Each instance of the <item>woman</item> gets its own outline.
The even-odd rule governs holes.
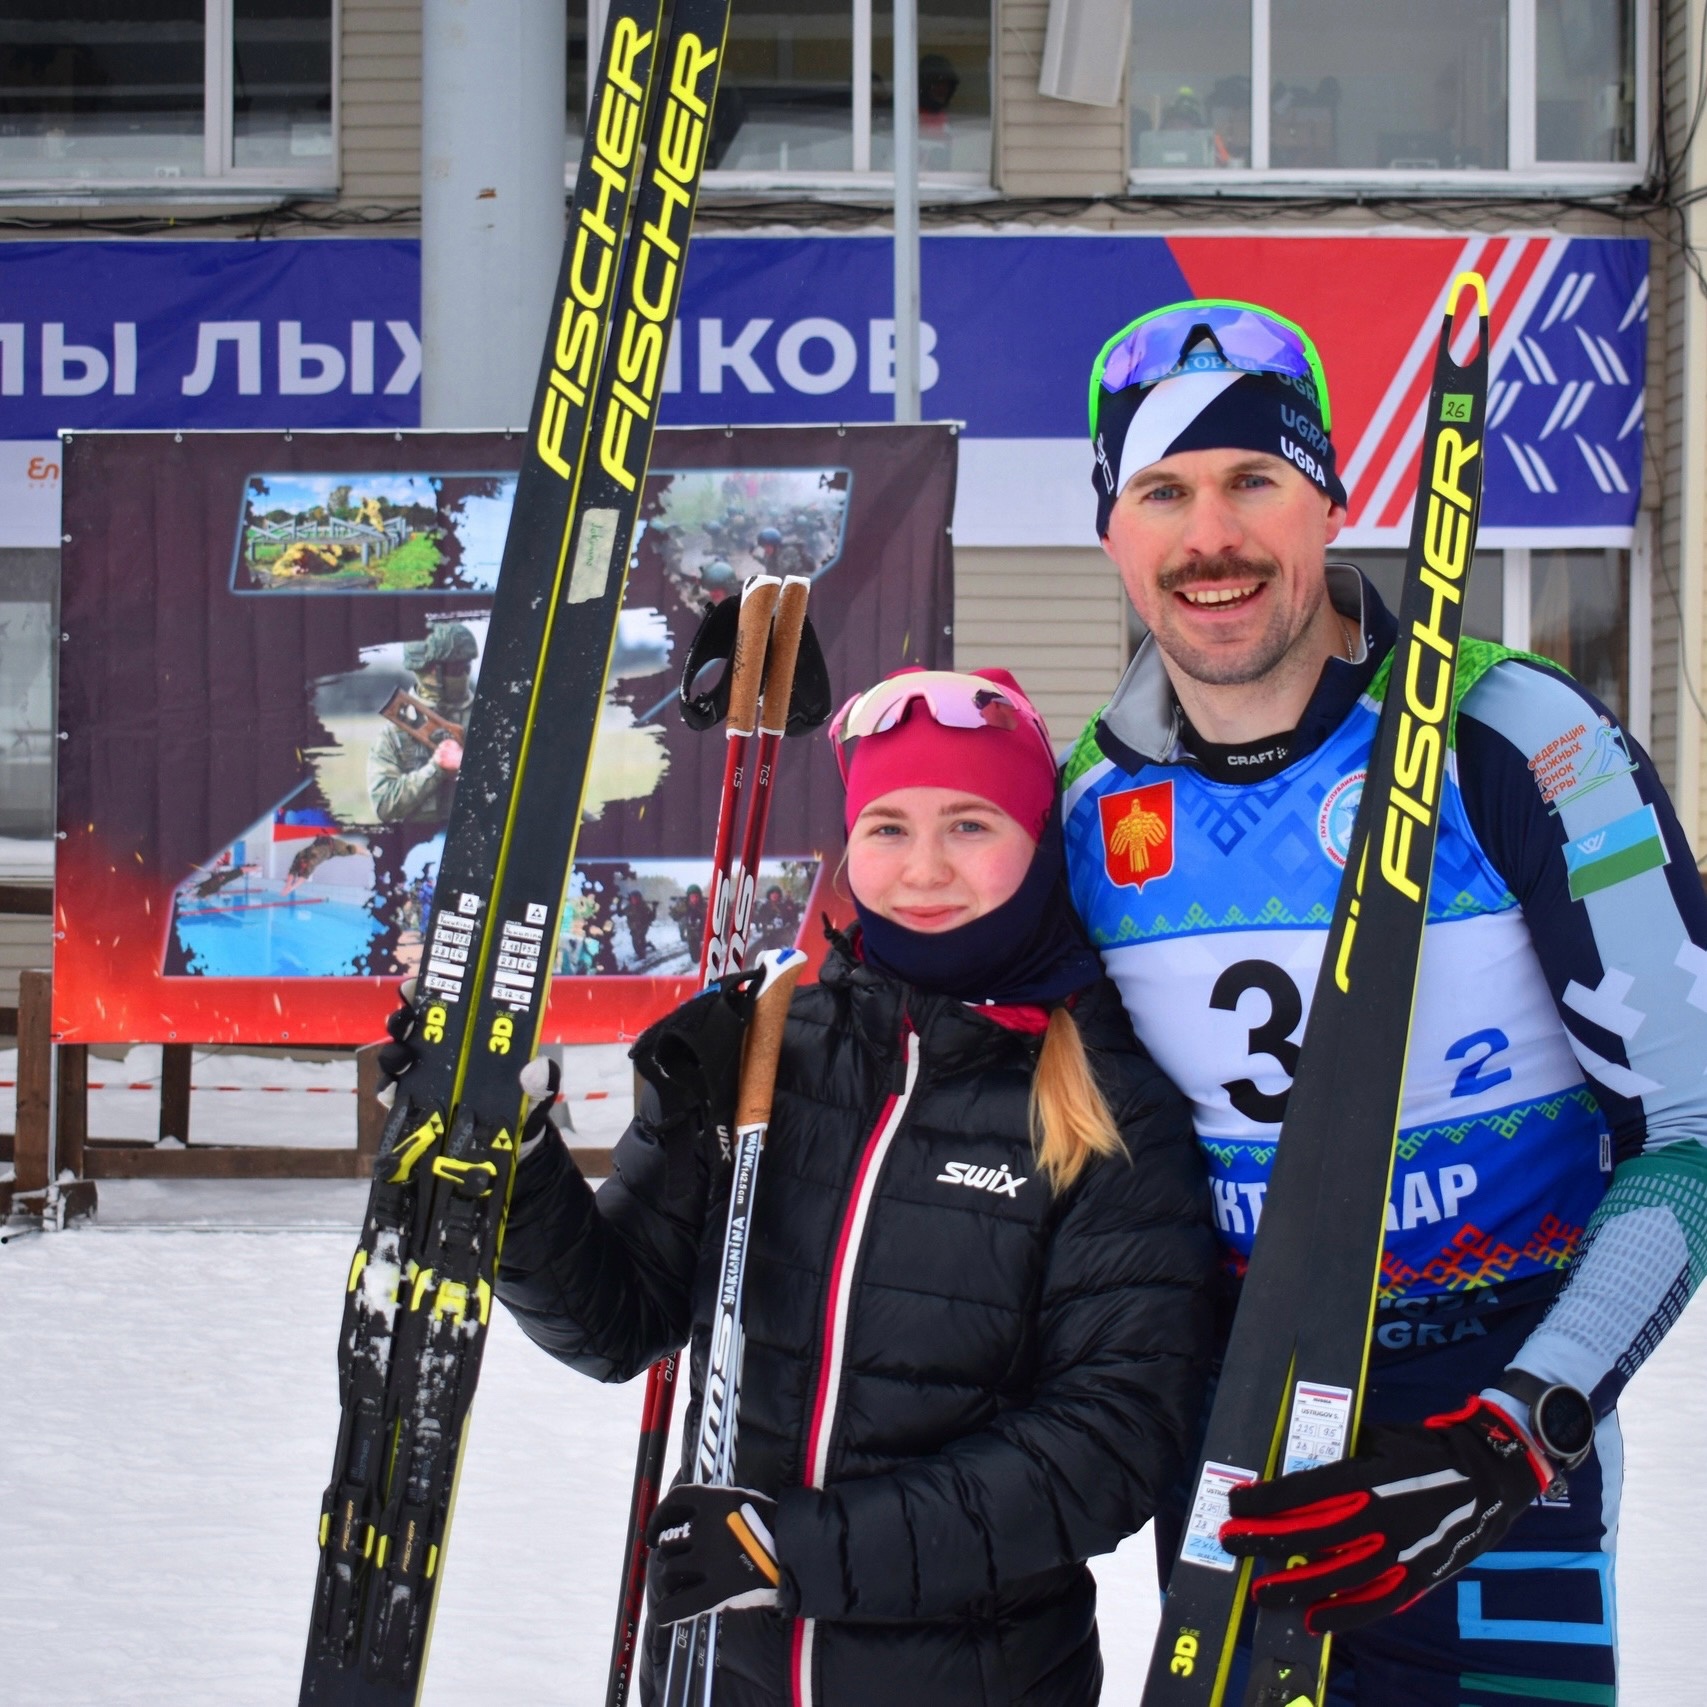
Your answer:
[[[649,1584],[654,1618],[663,1623],[718,1608],[717,1707],[1020,1703],[1086,1707],[1100,1692],[1094,1585],[1084,1563],[1145,1524],[1180,1465],[1202,1392],[1214,1252],[1203,1177],[1181,1099],[1141,1050],[1066,901],[1053,758],[1041,720],[1007,673],[903,672],[849,703],[832,728],[847,793],[847,878],[861,922],[852,940],[835,939],[819,983],[793,995],[749,1243],[735,1489],[679,1486],[658,1509]],[[688,1036],[703,1050],[719,995],[701,997],[636,1045],[639,1068],[657,1082],[616,1152],[616,1175],[595,1198],[561,1145],[536,1136],[525,1149],[503,1253],[498,1294],[542,1347],[601,1380],[626,1380],[691,1336],[693,1396],[685,1438],[694,1440],[728,1189],[716,1144],[696,1140],[719,1119],[658,1066]],[[642,1694],[655,1699],[659,1636]]]

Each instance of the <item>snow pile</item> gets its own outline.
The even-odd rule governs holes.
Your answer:
[[[104,1183],[101,1226],[0,1246],[0,1464],[0,1694],[10,1707],[233,1707],[294,1701],[307,1625],[320,1505],[337,1421],[334,1353],[353,1240],[366,1192],[359,1182]],[[602,1700],[641,1389],[601,1388],[540,1355],[498,1309],[485,1360],[425,1695],[426,1707],[550,1707]],[[1691,1467],[1707,1421],[1707,1310],[1695,1308],[1636,1381],[1625,1406],[1629,1466],[1620,1585],[1627,1700],[1635,1707],[1694,1707],[1701,1697],[1695,1640],[1707,1567],[1707,1510]],[[1136,1701],[1157,1615],[1147,1535],[1098,1564],[1109,1704]]]

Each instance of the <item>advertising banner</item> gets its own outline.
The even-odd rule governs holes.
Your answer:
[[[417,971],[519,463],[519,442],[508,434],[75,434],[65,442],[55,1031],[65,1041],[351,1044],[375,1037],[399,979]],[[954,434],[944,427],[800,428],[665,431],[656,446],[555,955],[548,1041],[627,1039],[694,987],[725,742],[687,729],[676,704],[683,659],[703,612],[759,571],[813,576],[811,610],[836,692],[847,694],[907,662],[935,666],[951,660]],[[841,791],[823,735],[784,743],[754,923],[760,945],[821,947],[820,912],[846,915],[832,882],[841,847]]]
[[[1431,349],[1451,279],[1472,266],[1488,278],[1494,323],[1485,545],[1628,545],[1640,500],[1649,265],[1646,239],[1384,231],[1286,234],[933,233],[922,240],[922,375],[926,416],[965,423],[956,537],[964,545],[1093,544],[1084,385],[1097,349],[1113,331],[1147,310],[1192,294],[1257,300],[1304,324],[1319,344],[1332,392],[1334,438],[1352,503],[1346,546],[1405,544]],[[0,440],[42,440],[63,428],[409,427],[419,421],[419,245],[399,239],[0,244]],[[669,360],[663,419],[671,425],[886,421],[893,412],[892,260],[888,234],[696,237]],[[9,537],[11,506],[0,502],[0,544],[41,542]]]

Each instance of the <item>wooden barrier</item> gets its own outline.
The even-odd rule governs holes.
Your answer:
[[[0,1202],[0,1213],[55,1216],[70,1222],[95,1213],[96,1189],[84,1172],[86,1152],[87,1050],[83,1045],[55,1049],[51,1027],[51,974],[28,969],[19,976],[17,1098],[13,1151],[14,1177]],[[0,909],[5,907],[7,886],[0,886]],[[56,1072],[60,1096],[54,1097]]]
[[[388,1114],[379,1100],[378,1043],[356,1050],[357,1087],[354,1144],[351,1148],[193,1143],[190,1127],[193,1045],[176,1043],[163,1045],[158,1133],[168,1144],[90,1136],[88,1129],[88,1045],[52,1045],[51,976],[43,971],[21,973],[18,1018],[17,1122],[11,1150],[16,1178],[9,1184],[0,1181],[0,1217],[8,1212],[8,1202],[28,1197],[31,1210],[49,1182],[48,1126],[53,1074],[58,1072],[56,1172],[77,1174],[77,1185],[62,1184],[73,1217],[94,1212],[96,1181],[130,1179],[360,1179],[371,1174]],[[570,1152],[588,1178],[604,1178],[610,1173],[610,1152],[602,1148],[574,1147]],[[0,911],[6,907],[9,886],[0,885]]]

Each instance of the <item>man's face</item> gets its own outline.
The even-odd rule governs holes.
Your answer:
[[[416,674],[422,697],[432,704],[448,703],[460,704],[467,694],[470,671],[469,665],[462,661],[435,661],[422,667]]]
[[[1103,547],[1118,568],[1129,599],[1175,669],[1208,686],[1257,682],[1270,673],[1304,636],[1326,597],[1324,553],[1345,522],[1346,512],[1282,458],[1246,450],[1223,449],[1180,453],[1142,470],[1129,481],[1113,508]]]

